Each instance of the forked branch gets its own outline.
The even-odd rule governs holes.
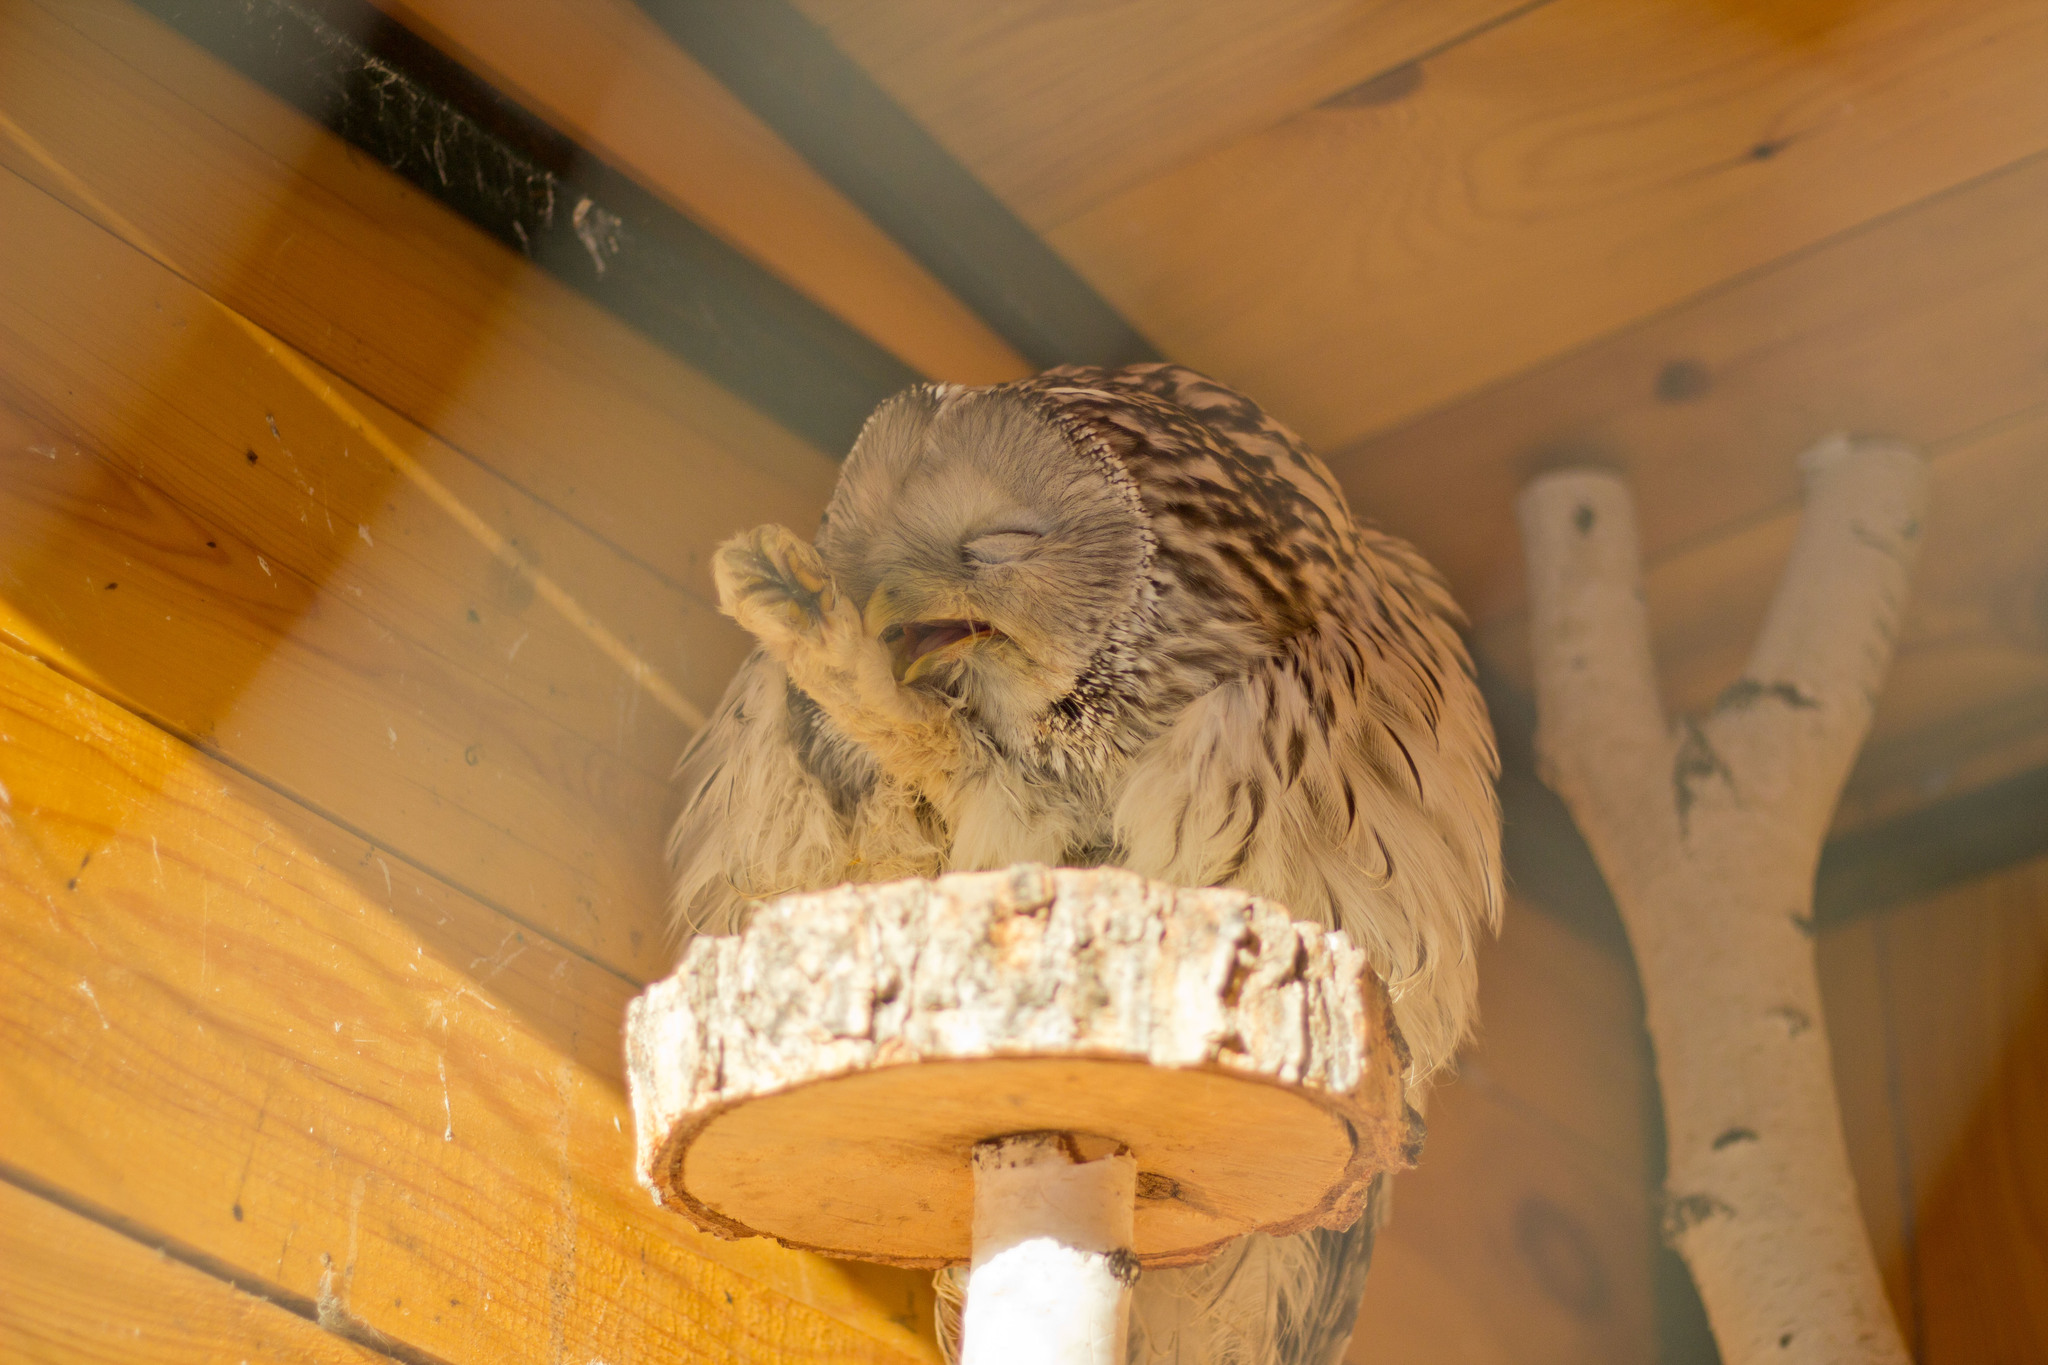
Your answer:
[[[1834,805],[1869,725],[1919,544],[1925,464],[1904,446],[1833,436],[1801,458],[1807,501],[1794,551],[1748,666],[1706,716],[1667,723],[1658,704],[1631,499],[1621,480],[1601,471],[1568,471],[1542,476],[1525,489],[1519,508],[1529,565],[1539,722],[1537,753],[1547,781],[1566,799],[1615,892],[1641,972],[1666,1111],[1669,1146],[1665,1230],[1698,1282],[1723,1357],[1734,1365],[1907,1360],[1861,1219],[1835,1095],[1812,944],[1813,876]]]

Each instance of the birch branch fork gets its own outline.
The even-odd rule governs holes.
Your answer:
[[[1198,1263],[1244,1233],[1347,1227],[1361,1215],[1372,1176],[1413,1162],[1422,1129],[1403,1096],[1404,1055],[1383,986],[1350,940],[1239,891],[1171,888],[1119,870],[1023,867],[787,896],[758,908],[740,936],[693,940],[675,974],[649,988],[629,1009],[627,1045],[640,1177],[658,1201],[718,1236],[766,1235],[797,1248],[912,1267],[970,1264],[963,1361],[1121,1361],[1128,1287],[1142,1267]]]
[[[1729,1365],[1907,1360],[1860,1214],[1836,1099],[1812,942],[1813,879],[1833,809],[1871,719],[1919,546],[1925,479],[1924,462],[1904,446],[1832,436],[1800,459],[1807,501],[1793,553],[1745,672],[1705,716],[1666,723],[1654,676],[1631,501],[1623,482],[1608,473],[1578,470],[1542,475],[1525,490],[1518,506],[1529,566],[1539,723],[1536,744],[1544,778],[1568,804],[1611,886],[1639,965],[1668,1124],[1665,1236],[1688,1262]]]

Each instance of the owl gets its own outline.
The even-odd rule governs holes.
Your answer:
[[[1330,472],[1298,438],[1246,398],[1180,366],[1148,363],[1114,370],[1070,366],[997,387],[918,386],[883,403],[857,437],[813,544],[771,525],[728,541],[713,561],[720,605],[759,641],[677,769],[683,809],[674,831],[675,913],[686,930],[732,931],[751,902],[789,891],[1012,864],[1118,865],[1170,883],[1238,887],[1350,932],[1389,984],[1416,1105],[1473,1025],[1476,941],[1497,926],[1501,903],[1496,750],[1443,580],[1405,542],[1355,523]],[[1131,1361],[1327,1363],[1345,1350],[1384,1199],[1378,1186],[1368,1216],[1349,1232],[1244,1238],[1210,1265],[1146,1273],[1133,1293]]]

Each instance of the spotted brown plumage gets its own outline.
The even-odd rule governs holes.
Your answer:
[[[857,439],[814,544],[765,526],[722,546],[714,566],[722,606],[761,641],[678,768],[684,809],[673,836],[679,924],[730,930],[750,901],[793,889],[1015,863],[1116,864],[1183,885],[1237,885],[1352,933],[1390,984],[1417,1103],[1472,1025],[1476,937],[1496,925],[1501,902],[1491,733],[1443,582],[1404,541],[1355,523],[1330,472],[1299,439],[1247,398],[1181,367],[1153,363],[1113,371],[1072,366],[990,389],[922,385],[883,404]],[[1133,1360],[1324,1362],[1343,1349],[1371,1242],[1371,1218],[1350,1233],[1247,1239],[1213,1265],[1147,1275],[1133,1298]]]

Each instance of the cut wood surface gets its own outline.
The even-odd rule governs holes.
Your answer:
[[[364,444],[188,284],[26,183],[0,170],[0,238],[15,265],[0,282],[0,516],[6,526],[4,628],[37,653],[445,877],[631,974],[655,976],[666,964],[661,845],[668,765],[690,730],[537,593],[529,575],[511,569]],[[526,559],[574,586],[583,603],[709,704],[739,653],[699,655],[686,673],[674,643],[692,617],[711,645],[740,645],[701,605],[523,492],[357,395],[379,426],[412,450],[464,504],[517,541]]]
[[[0,1184],[0,1357],[46,1365],[110,1365],[147,1359],[160,1365],[205,1365],[227,1361],[243,1365],[383,1365],[389,1358],[326,1331],[304,1317],[193,1268],[12,1185]]]
[[[978,177],[1031,223],[1043,229],[1196,154],[1333,97],[1372,102],[1402,92],[1404,64],[1520,8],[1519,0],[1287,0],[1255,6],[1163,0],[1107,5],[1081,0],[960,6],[944,0],[795,0],[862,66]]]
[[[1014,351],[660,30],[639,8],[623,0],[529,0],[509,6],[494,0],[377,0],[382,7],[564,132],[931,378],[979,385],[1022,376],[1030,368]]]
[[[0,650],[0,898],[9,947],[0,966],[0,1162],[244,1275],[448,1362],[662,1358],[685,1342],[706,1357],[848,1360],[930,1359],[927,1285],[895,1271],[842,1267],[760,1243],[728,1244],[692,1233],[633,1185],[626,1105],[607,1062],[629,985],[342,831],[11,650]]]
[[[1120,192],[1050,229],[1049,240],[1166,353],[1242,387],[1329,449],[1449,401],[1770,262],[2048,147],[2048,13],[2030,0],[1877,0],[1873,3],[1642,5],[1632,0],[1560,0],[1530,7],[1427,60],[1405,100],[1311,109]]]
[[[2048,1155],[2040,1141],[2048,1111],[2048,860],[2036,860],[1822,936],[1819,950],[1847,1128],[1865,1214],[1880,1254],[1895,1309],[1925,1365],[2035,1360],[2048,1350],[2048,1247],[2037,1234],[2048,1212]]]
[[[740,935],[693,939],[676,973],[643,993],[628,1017],[628,1052],[640,1173],[655,1195],[705,1229],[903,1265],[964,1264],[970,1251],[971,1153],[981,1141],[1027,1131],[1086,1134],[1128,1147],[1144,1189],[1131,1248],[1145,1265],[1185,1265],[1210,1258],[1233,1236],[1352,1225],[1374,1175],[1412,1163],[1422,1132],[1404,1097],[1407,1061],[1384,988],[1350,940],[1238,891],[1178,889],[1119,870],[1018,867],[785,896],[758,909]]]
[[[686,589],[707,594],[709,552],[734,529],[769,519],[799,527],[816,520],[837,474],[833,462],[590,302],[546,276],[223,64],[122,0],[18,0],[0,8],[0,84],[6,112],[106,203],[152,238],[191,281],[412,421]],[[49,174],[0,137],[0,163],[61,194]]]

